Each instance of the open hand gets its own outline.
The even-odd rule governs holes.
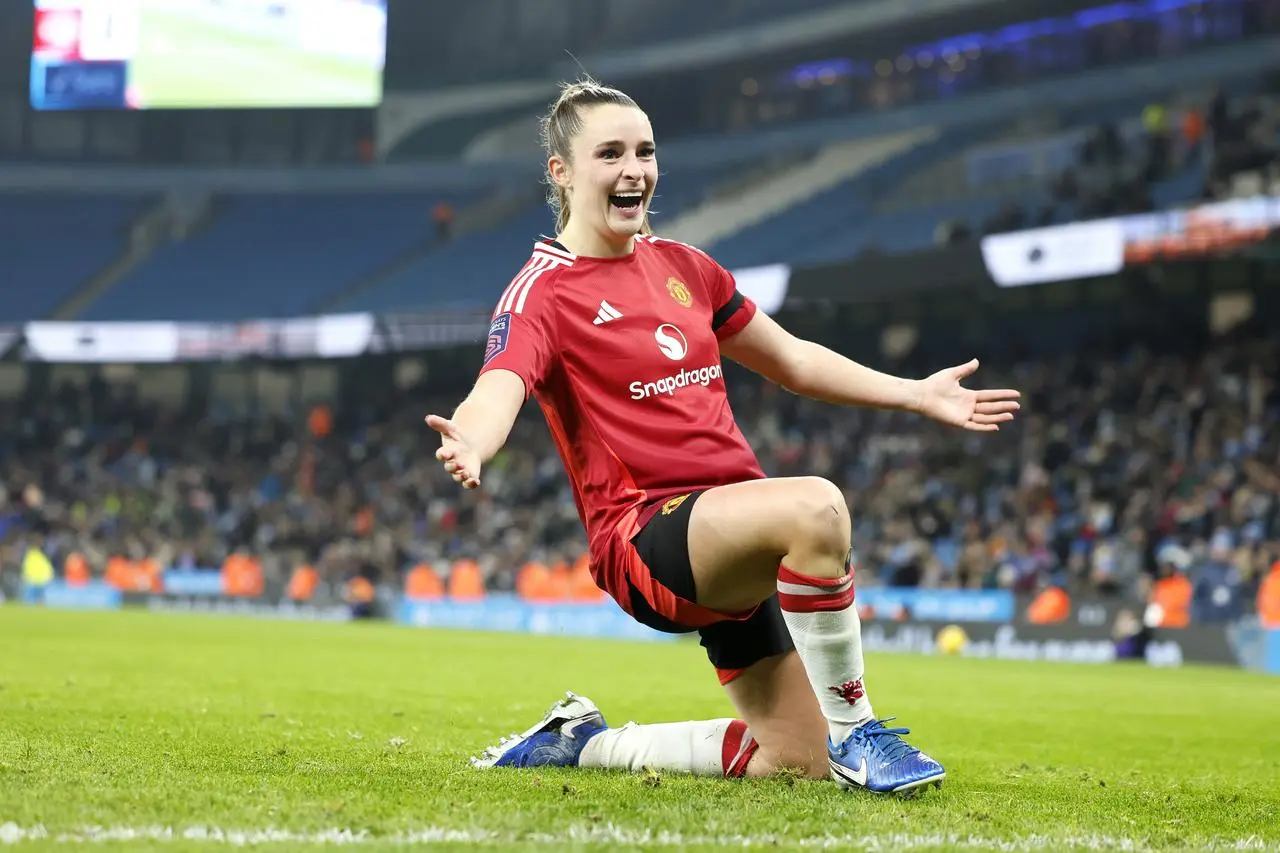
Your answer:
[[[436,458],[442,462],[455,481],[467,489],[477,488],[480,484],[480,476],[481,462],[479,456],[471,449],[453,421],[436,415],[428,415],[425,420],[429,427],[442,435],[442,446],[436,451]]]
[[[942,370],[920,381],[916,411],[940,422],[974,431],[998,431],[1001,423],[1012,421],[1020,405],[1017,401],[1021,395],[1017,390],[971,390],[962,386],[960,382],[978,370],[979,363],[976,358],[965,364]]]

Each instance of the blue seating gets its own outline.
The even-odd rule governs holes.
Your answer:
[[[223,208],[207,228],[184,241],[163,247],[140,268],[90,306],[82,319],[242,319],[248,317],[277,317],[310,313],[323,300],[433,237],[432,207],[440,197],[420,195],[305,195],[301,196],[241,196],[219,201]]]
[[[121,255],[127,245],[128,227],[132,218],[145,208],[145,199],[139,196],[34,195],[0,194],[0,232],[3,236],[3,250],[0,254],[0,321],[13,322],[45,318],[106,265]]]

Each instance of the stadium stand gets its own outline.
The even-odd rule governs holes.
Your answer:
[[[1077,112],[1068,128],[1050,135],[1018,140],[984,140],[981,131],[949,131],[945,137],[894,157],[877,169],[851,177],[757,223],[708,244],[733,267],[781,261],[797,263],[822,263],[849,259],[868,249],[892,253],[923,249],[951,235],[974,235],[1128,212],[1144,212],[1206,197],[1213,183],[1220,194],[1234,172],[1270,163],[1275,157],[1280,105],[1271,94],[1247,89],[1233,96],[1219,95],[1173,107],[1154,101],[1137,100]],[[1222,166],[1220,154],[1208,154],[1201,137],[1206,119],[1214,124],[1213,138],[1222,141],[1236,165]],[[833,226],[831,231],[814,232],[814,221]]]
[[[7,322],[45,318],[109,263],[124,254],[129,243],[131,223],[147,208],[148,200],[137,196],[120,196],[5,194],[0,196],[0,233],[4,233],[3,267],[0,279],[3,296],[3,317]]]
[[[761,180],[740,182],[729,192],[681,215],[664,219],[662,234],[695,245],[710,246],[723,236],[735,234],[756,223],[765,220],[817,194],[825,193],[834,185],[854,183],[862,175],[886,162],[901,158],[912,149],[938,136],[936,129],[926,127],[903,133],[827,146],[811,158],[791,165]]]
[[[739,154],[732,163],[708,164],[706,154],[665,173],[656,206],[659,232],[708,247],[731,269],[778,262],[801,264],[848,260],[865,251],[902,252],[982,233],[1123,210],[1141,210],[1202,196],[1213,164],[1181,142],[1170,145],[1170,162],[1154,172],[1146,168],[1144,116],[1154,104],[1164,104],[1166,124],[1179,122],[1184,102],[1201,111],[1209,92],[1125,98],[1096,90],[1088,97],[1109,99],[1063,108],[1058,117],[1035,115],[1032,122],[1052,121],[1057,129],[1047,135],[1010,137],[1026,120],[1014,102],[979,93],[956,98],[935,112],[946,121],[903,133],[857,134],[847,141],[826,137],[821,145],[800,133],[747,138],[714,136],[689,141],[689,151],[725,144],[756,146],[760,152],[748,166]],[[277,197],[243,195],[217,198],[210,216],[187,234],[149,251],[114,279],[82,292],[87,281],[107,266],[123,244],[101,235],[84,252],[58,257],[71,267],[52,287],[24,290],[35,302],[25,316],[45,316],[60,306],[70,306],[64,319],[221,319],[296,314],[314,310],[385,310],[397,308],[480,306],[493,298],[519,264],[530,240],[552,227],[530,175],[508,208],[487,218],[481,231],[462,228],[444,245],[432,236],[431,207],[444,201],[462,212],[478,200],[476,193]],[[1112,127],[1132,144],[1122,159],[1123,181],[1109,168],[1063,169],[1100,128]],[[964,109],[969,97],[988,100],[993,122],[970,122]],[[1233,78],[1232,103],[1249,103],[1258,78]],[[911,107],[892,105],[871,126],[910,112]],[[1253,126],[1273,124],[1273,106],[1256,114]],[[36,246],[51,231],[43,228],[22,244]],[[901,147],[877,153],[874,146],[897,139]],[[790,156],[791,170],[778,168]],[[1141,170],[1141,181],[1126,173]],[[37,212],[22,227],[38,222]]]
[[[127,278],[90,305],[79,319],[109,319],[228,320],[251,316],[278,317],[304,314],[328,297],[436,241],[431,208],[440,201],[464,205],[466,198],[420,194],[381,195],[241,196],[221,199],[211,222],[188,237],[162,247]]]
[[[1203,189],[1205,164],[1180,144],[1171,149],[1169,167],[1146,176],[1145,132],[1139,125],[1146,103],[1136,101],[1079,112],[1074,127],[1048,138],[1004,146],[997,155],[981,145],[991,131],[962,126],[931,138],[910,134],[859,140],[798,161],[789,170],[754,173],[749,165],[673,172],[665,176],[656,204],[660,233],[711,247],[728,266],[741,267],[778,262],[823,263],[849,259],[870,248],[885,252],[911,251],[934,244],[941,225],[972,234],[1028,222],[1051,224],[1079,214],[1103,215],[1117,208],[1115,179],[1095,191],[1096,199],[1056,196],[1046,174],[1032,181],[1026,163],[1063,172],[1095,129],[1124,116],[1123,137],[1131,142],[1119,165],[1145,174],[1132,189],[1139,201],[1120,205],[1130,211],[1197,198]],[[171,317],[234,317],[242,303],[215,287],[202,290],[217,306],[172,291],[174,304],[159,301],[176,268],[192,264],[208,278],[243,280],[247,298],[259,299],[265,291],[275,303],[262,307],[263,317],[294,313],[321,303],[343,310],[383,310],[424,307],[484,307],[500,291],[532,240],[552,227],[549,215],[537,199],[495,228],[471,233],[441,247],[422,242],[418,228],[428,204],[421,198],[384,201],[371,197],[360,211],[329,200],[298,202],[299,207],[240,211],[234,203],[210,232],[193,239],[194,262],[181,247],[169,248],[83,316],[92,319],[141,311],[155,317],[158,306],[169,304]],[[297,229],[298,240],[280,239],[273,282],[256,282],[228,267],[250,233],[263,233],[254,216],[278,229]],[[964,192],[945,199],[949,184],[933,166],[940,160],[953,174],[963,169]],[[911,174],[920,171],[941,200],[925,203]],[[310,248],[309,234],[325,236],[320,242],[335,251],[322,262]],[[803,193],[795,189],[797,174],[815,175]],[[994,170],[1005,176],[1003,183],[988,191],[987,178]],[[349,227],[352,221],[372,227],[369,233]],[[363,288],[352,284],[377,271]],[[715,188],[727,186],[735,192],[717,193]],[[755,192],[765,201],[749,204]]]

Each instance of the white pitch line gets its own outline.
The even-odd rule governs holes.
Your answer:
[[[960,834],[913,834],[855,835],[812,837],[783,837],[771,835],[694,835],[622,828],[611,825],[567,828],[564,832],[524,834],[428,827],[383,836],[337,828],[306,832],[278,829],[224,829],[213,827],[85,827],[71,831],[53,832],[40,825],[24,827],[12,822],[0,824],[0,845],[39,842],[62,844],[89,844],[138,841],[156,843],[194,842],[242,847],[268,844],[357,846],[362,845],[407,846],[448,843],[478,843],[502,845],[521,843],[560,845],[567,843],[602,843],[630,846],[644,845],[662,847],[723,846],[745,848],[789,846],[818,849],[859,849],[875,853],[945,847],[1013,853],[1050,850],[1143,851],[1158,849],[1140,840],[1101,835],[1033,835],[1002,839]],[[1212,851],[1280,851],[1280,843],[1253,836],[1240,839],[1217,839],[1198,845],[1196,849]]]

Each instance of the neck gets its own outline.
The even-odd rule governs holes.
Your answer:
[[[557,237],[557,241],[575,255],[586,257],[615,258],[629,256],[634,250],[634,237],[619,238],[615,235],[606,235],[597,230],[580,226],[571,219]]]

